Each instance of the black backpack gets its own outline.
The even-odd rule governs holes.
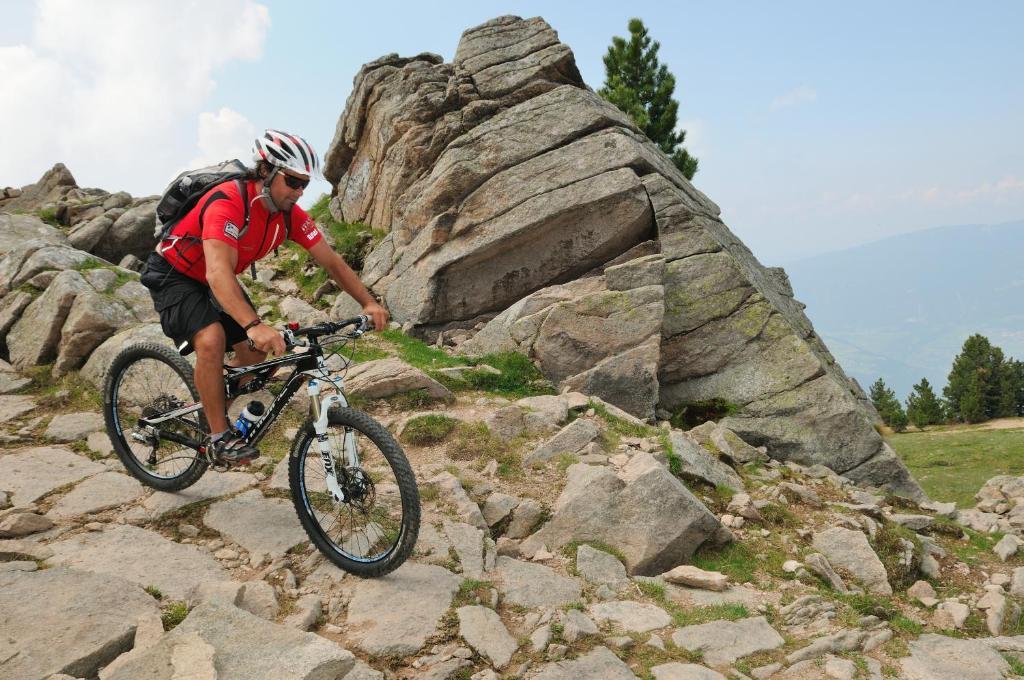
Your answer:
[[[209,189],[218,184],[232,180],[239,182],[239,195],[243,197],[245,219],[239,238],[245,233],[249,225],[249,207],[243,179],[249,174],[249,169],[240,161],[236,159],[200,169],[185,171],[175,178],[164,191],[156,207],[156,223],[154,234],[158,244],[169,237],[172,229],[198,202]]]

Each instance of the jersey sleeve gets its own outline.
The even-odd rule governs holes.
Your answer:
[[[314,219],[299,206],[294,206],[290,218],[291,230],[289,234],[289,239],[297,243],[307,250],[321,241],[323,237]]]
[[[216,191],[206,202],[201,209],[199,220],[201,225],[203,240],[212,239],[222,241],[237,250],[244,222],[244,208],[238,204],[237,198],[233,198],[223,191]]]

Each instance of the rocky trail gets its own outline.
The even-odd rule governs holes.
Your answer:
[[[1024,635],[1018,636],[1024,580],[1014,502],[1024,494],[1024,480],[996,478],[981,492],[979,508],[959,512],[950,504],[922,504],[861,489],[826,468],[778,463],[712,421],[689,431],[650,426],[597,399],[574,392],[512,400],[479,390],[449,391],[413,366],[403,363],[404,381],[380,380],[374,365],[402,363],[398,357],[371,361],[350,372],[352,393],[403,440],[421,487],[425,514],[415,555],[388,577],[365,581],[338,570],[309,546],[287,497],[286,444],[301,416],[296,408],[267,440],[263,456],[250,469],[206,474],[194,487],[177,494],[154,492],[128,476],[111,452],[97,408],[82,408],[98,396],[73,376],[43,389],[5,364],[3,374],[20,392],[0,396],[4,447],[0,464],[0,676],[16,678],[283,678],[822,678],[1004,678],[1023,665]],[[419,444],[418,425],[440,412],[466,424]],[[441,399],[409,409],[409,389],[423,391],[438,385]]]

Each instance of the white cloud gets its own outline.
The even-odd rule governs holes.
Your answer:
[[[201,167],[229,159],[236,158],[248,163],[253,141],[257,135],[255,126],[241,114],[225,106],[215,113],[205,111],[199,115],[198,138],[199,155],[188,162],[187,168]]]
[[[212,3],[109,0],[100,5],[71,0],[39,0],[32,35],[28,44],[0,48],[0,101],[0,129],[5,130],[5,152],[0,155],[0,185],[32,183],[57,160],[66,163],[80,182],[139,194],[157,191],[186,159],[205,152],[178,143],[215,87],[214,72],[230,62],[259,59],[270,22],[267,8],[250,0],[223,0]]]
[[[817,99],[817,91],[812,87],[804,85],[796,88],[774,98],[770,105],[770,110],[774,111],[813,102]]]

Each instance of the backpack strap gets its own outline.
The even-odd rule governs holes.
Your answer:
[[[244,223],[239,235],[239,240],[248,231],[250,220],[250,206],[248,198],[247,186],[245,181],[243,178],[235,179],[241,199],[243,203],[244,217]]]
[[[287,241],[290,235],[291,229],[291,208],[284,216],[285,235],[282,244]],[[274,248],[275,256],[279,256],[279,250],[280,246]]]

